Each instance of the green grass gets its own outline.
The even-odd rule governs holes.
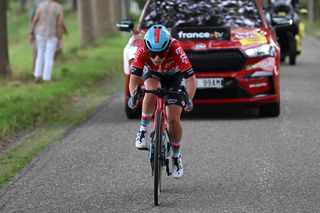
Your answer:
[[[68,13],[65,17],[65,21],[69,31],[69,35],[63,39],[63,45],[64,55],[59,58],[54,65],[53,76],[53,82],[47,85],[43,84],[34,84],[31,70],[32,64],[32,46],[28,43],[28,39],[30,28],[27,15],[22,15],[10,14],[8,27],[10,44],[9,46],[10,54],[11,68],[13,72],[12,78],[8,80],[0,80],[0,87],[1,94],[0,99],[0,141],[11,135],[22,130],[38,126],[60,115],[79,97],[87,93],[90,88],[96,87],[105,79],[114,75],[121,75],[122,60],[122,50],[128,38],[119,36],[112,38],[102,39],[87,49],[80,49],[79,31],[77,23],[77,18],[75,13]]]
[[[8,79],[0,79],[0,149],[5,150],[0,153],[0,186],[2,186],[50,144],[63,138],[68,131],[87,119],[89,115],[105,102],[108,94],[119,89],[122,84],[122,50],[129,37],[115,36],[117,37],[101,39],[87,49],[80,49],[80,37],[76,14],[71,12],[65,13],[65,22],[70,34],[63,41],[63,55],[59,57],[55,63],[53,73],[53,81],[49,84],[34,84],[32,74],[32,47],[28,42],[30,27],[27,15],[18,15],[12,7],[8,19],[9,48],[12,76]],[[10,137],[24,130],[33,130],[32,134],[23,137],[19,143],[7,144],[15,140]]]
[[[38,129],[32,134],[28,135],[21,140],[23,141],[9,149],[4,153],[0,155],[0,187],[2,186],[19,172],[23,168],[36,156],[50,144],[59,140],[60,140],[75,126],[81,123],[89,117],[92,113],[94,111],[105,102],[107,95],[116,90],[122,85],[123,79],[118,76],[116,76],[104,82],[103,86],[92,88],[89,93],[87,91],[86,95],[82,95],[81,99],[71,106],[68,107],[62,115],[52,121],[47,123],[44,127]]]
[[[320,21],[317,21],[311,24],[307,24],[306,27],[306,32],[318,38],[320,38]]]

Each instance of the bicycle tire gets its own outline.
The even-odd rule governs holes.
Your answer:
[[[161,149],[162,145],[162,113],[158,111],[157,116],[156,125],[154,151],[154,203],[157,207],[159,204],[159,200],[158,198],[160,193],[161,187],[161,181],[162,157],[162,153]]]

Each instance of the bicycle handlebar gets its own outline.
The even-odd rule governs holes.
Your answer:
[[[150,93],[157,95],[159,97],[164,97],[165,95],[172,94],[179,95],[183,96],[183,98],[185,102],[186,105],[190,106],[189,101],[188,95],[185,87],[183,87],[177,91],[169,90],[168,90],[164,88],[159,88],[155,90],[151,90],[141,89],[141,85],[137,85],[135,90],[133,94],[133,103],[135,103],[137,101],[138,97],[139,94]]]

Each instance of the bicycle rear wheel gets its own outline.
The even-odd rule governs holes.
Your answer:
[[[157,114],[156,126],[155,135],[154,154],[154,202],[157,207],[158,205],[158,197],[160,193],[161,188],[161,184],[162,156],[162,150],[161,152],[162,144],[162,114],[163,113],[159,112]]]

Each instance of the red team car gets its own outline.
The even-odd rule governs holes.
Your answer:
[[[154,24],[163,24],[170,30],[173,37],[180,41],[194,69],[197,79],[197,90],[193,101],[195,105],[206,104],[238,104],[253,105],[259,107],[259,112],[261,116],[277,117],[280,113],[279,75],[280,59],[280,49],[272,29],[266,21],[260,0],[205,0],[201,1],[187,0],[149,0],[145,6],[138,25],[134,31],[132,21],[122,21],[118,23],[119,30],[134,32],[124,50],[125,98],[126,113],[129,118],[136,117],[137,112],[133,112],[127,106],[127,101],[130,97],[128,86],[130,75],[130,65],[134,59],[137,48],[143,41],[143,37],[147,29]]]

